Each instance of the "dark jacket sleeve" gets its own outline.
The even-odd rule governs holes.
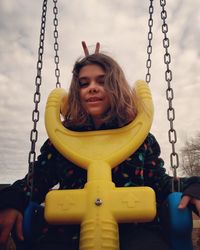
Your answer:
[[[57,158],[58,153],[49,140],[47,140],[41,148],[40,151],[41,153],[38,158],[34,166],[34,181],[33,196],[33,200],[39,203],[43,202],[46,194],[50,189],[58,183],[56,168]],[[29,201],[30,195],[30,188],[28,184],[28,174],[22,180],[18,180],[8,187],[0,191],[0,209],[9,208],[15,208],[23,213],[23,212],[27,205]]]
[[[145,177],[145,185],[147,185],[151,187],[155,190],[157,196],[157,200],[161,202],[166,199],[166,198],[172,191],[172,185],[173,177],[172,177],[167,174],[166,175],[166,170],[164,167],[164,162],[160,156],[160,147],[154,136],[151,133],[147,138],[145,142],[147,146],[145,161],[145,169],[148,169],[147,174]],[[186,194],[195,198],[200,199],[200,177],[194,176],[193,177],[189,177],[187,178],[183,177],[176,180],[175,181],[175,191],[179,190],[178,189],[178,180],[180,181],[180,191],[183,192],[183,195],[187,195]],[[151,175],[148,174],[151,173]]]

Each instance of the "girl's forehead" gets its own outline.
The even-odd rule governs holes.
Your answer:
[[[92,76],[99,75],[105,75],[105,72],[101,66],[96,64],[89,64],[91,65],[86,65],[81,68],[79,72],[79,78],[82,77]]]

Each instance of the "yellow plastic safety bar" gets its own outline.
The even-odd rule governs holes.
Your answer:
[[[83,189],[75,190],[54,190],[49,192],[46,197],[45,204],[45,219],[52,224],[81,224],[80,243],[80,250],[119,250],[118,223],[123,222],[147,222],[153,220],[156,214],[156,203],[154,190],[148,187],[130,187],[116,188],[112,181],[111,170],[113,168],[125,160],[133,153],[134,153],[143,142],[148,134],[153,120],[153,103],[149,87],[145,81],[137,81],[135,85],[135,89],[139,100],[137,107],[138,113],[134,121],[122,128],[107,130],[83,132],[74,132],[63,127],[60,117],[60,109],[67,104],[67,93],[61,88],[53,90],[48,98],[45,115],[45,122],[48,135],[50,139],[59,152],[68,159],[77,165],[87,170],[87,183]]]

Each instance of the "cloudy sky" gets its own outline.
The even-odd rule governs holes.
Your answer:
[[[35,89],[34,82],[36,74],[36,68],[42,1],[12,0],[0,0],[0,120],[0,183],[11,183],[15,180],[24,176],[28,168],[28,154],[30,150],[30,131],[32,127],[31,115],[33,108],[33,96]],[[70,82],[72,65],[77,58],[82,55],[81,41],[86,40],[92,52],[97,41],[101,42],[101,50],[113,57],[118,61],[124,70],[128,80],[132,86],[137,79],[145,79],[147,52],[146,54],[148,25],[148,7],[149,1],[128,0],[124,1],[118,0],[109,1],[105,0],[77,0],[71,1],[59,0],[59,50],[62,87],[67,88]],[[176,110],[175,126],[178,135],[177,152],[183,145],[185,140],[195,135],[199,130],[200,111],[199,107],[200,103],[200,51],[199,47],[200,33],[200,0],[194,0],[187,1],[181,0],[168,0],[167,5],[170,45],[170,51],[172,59],[171,68],[173,72],[173,85],[175,97],[173,104]],[[152,70],[151,71],[152,77],[150,85],[155,104],[155,116],[152,130],[161,145],[162,156],[166,162],[166,166],[169,172],[169,156],[171,147],[168,141],[169,124],[166,117],[167,103],[165,96],[166,84],[164,78],[164,70],[161,26],[159,1],[155,1],[154,13]],[[37,153],[46,137],[43,120],[43,113],[46,99],[48,94],[55,86],[54,65],[52,11],[53,1],[49,1],[48,8],[43,74],[43,80],[41,88],[40,121],[38,128],[39,132],[39,138],[37,148]]]

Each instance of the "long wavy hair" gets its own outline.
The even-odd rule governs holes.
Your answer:
[[[96,54],[92,54],[85,57],[77,60],[74,65],[72,73],[73,74],[69,90],[68,101],[68,105],[65,117],[65,125],[69,127],[74,127],[87,126],[92,124],[92,119],[86,112],[81,105],[79,93],[80,88],[79,81],[79,73],[82,68],[87,65],[92,65],[94,64],[100,66],[104,70],[105,74],[105,79],[104,86],[108,94],[110,101],[110,107],[108,111],[104,114],[103,121],[107,126],[121,127],[133,120],[136,116],[137,113],[136,106],[137,99],[134,91],[129,85],[126,79],[123,71],[117,62],[109,56],[102,53],[98,53]]]

